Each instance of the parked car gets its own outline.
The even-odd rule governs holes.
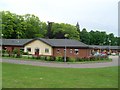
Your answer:
[[[112,56],[115,56],[117,54],[115,53],[111,53]]]
[[[104,53],[101,53],[97,52],[92,56],[106,56],[108,54]]]

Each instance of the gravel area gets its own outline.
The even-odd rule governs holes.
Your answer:
[[[8,59],[4,59],[0,60],[0,62],[4,62],[18,64],[32,65],[35,66],[42,66],[53,67],[68,68],[98,68],[105,67],[114,66],[118,66],[118,61],[120,58],[117,56],[110,56],[111,59],[112,57],[112,62],[106,62],[98,63],[94,63],[80,64],[75,64],[61,63],[56,63],[58,62],[54,63],[52,62],[48,62],[34,61],[30,61],[22,60]]]

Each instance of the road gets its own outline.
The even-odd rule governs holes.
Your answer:
[[[85,64],[73,64],[63,63],[59,63],[55,62],[57,63],[52,62],[48,62],[34,61],[22,60],[8,59],[4,59],[0,60],[2,62],[12,63],[17,64],[34,65],[32,66],[42,66],[53,67],[68,68],[98,68],[105,67],[114,66],[118,66],[118,62],[119,58],[118,56],[110,56],[111,59],[112,57],[112,62],[108,62],[96,63],[91,63],[87,64],[89,63]]]

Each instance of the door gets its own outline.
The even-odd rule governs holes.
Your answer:
[[[39,48],[35,48],[35,55],[39,56]]]

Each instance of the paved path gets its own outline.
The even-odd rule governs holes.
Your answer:
[[[14,60],[10,59],[2,59],[2,62],[12,63],[17,64],[23,64],[27,65],[40,66],[55,67],[59,67],[63,68],[61,67],[66,68],[96,68],[105,67],[114,66],[118,66],[118,61],[119,57],[117,56],[111,56],[109,57],[113,59],[112,62],[108,62],[96,63],[82,64],[75,64],[61,63],[46,62],[36,61],[30,61],[20,60],[16,60],[12,59]]]

